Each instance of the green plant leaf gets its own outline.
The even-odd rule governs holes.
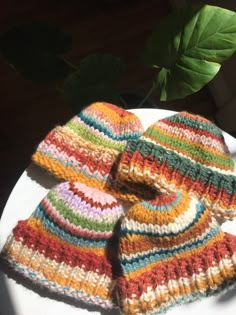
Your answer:
[[[70,36],[58,27],[50,24],[39,22],[32,22],[16,26],[0,36],[0,51],[24,78],[32,80],[40,81],[58,79],[63,79],[70,71],[70,67],[60,58],[60,54],[64,53],[70,49],[72,41]]]
[[[119,104],[119,94],[114,90],[113,85],[115,81],[119,79],[124,69],[124,66],[120,59],[112,55],[108,54],[94,54],[85,58],[80,62],[79,71],[73,73],[69,75],[66,79],[64,83],[64,96],[66,100],[72,107],[78,113],[83,107],[88,105],[96,101],[104,101]]]
[[[236,49],[236,13],[219,7],[205,5],[196,7],[186,7],[179,9],[167,17],[153,33],[148,40],[144,55],[144,62],[149,66],[156,68],[162,68],[157,77],[156,85],[162,101],[177,99],[182,98],[199,90],[211,80],[212,80],[219,70],[222,63],[234,53]]]

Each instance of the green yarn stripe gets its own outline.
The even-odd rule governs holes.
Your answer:
[[[107,140],[106,139],[101,137],[101,135],[97,135],[92,132],[91,131],[90,129],[83,126],[72,121],[70,121],[65,125],[68,127],[74,132],[84,139],[89,141],[95,144],[96,145],[103,146],[107,148],[114,149],[119,151],[123,151],[125,147],[125,144],[117,143],[115,141],[111,141]]]
[[[131,142],[137,147],[132,149],[132,145],[128,146],[134,153],[136,149],[144,158],[151,155],[157,158],[157,161],[164,162],[168,164],[171,170],[176,170],[183,176],[186,174],[190,176],[194,180],[200,179],[205,185],[213,185],[217,191],[223,187],[229,195],[236,194],[236,179],[234,175],[226,175],[219,173],[215,171],[209,171],[208,167],[201,166],[197,163],[193,163],[193,162],[186,158],[181,157],[181,162],[177,153],[172,152],[171,154],[163,153],[163,147],[156,145],[150,147],[150,143],[139,139],[139,145],[137,146],[136,141]],[[162,158],[161,161],[159,160],[161,155]]]
[[[192,145],[185,142],[186,141],[181,141],[177,139],[173,140],[172,135],[169,136],[165,135],[161,132],[160,131],[153,128],[149,128],[145,133],[151,136],[153,136],[162,142],[173,146],[173,144],[178,152],[180,149],[195,156],[199,157],[199,154],[197,148]],[[210,162],[214,162],[221,166],[231,167],[233,170],[234,166],[232,159],[220,157],[215,155],[215,154],[205,150],[204,153],[204,160]],[[201,157],[202,155],[202,148],[201,150]]]
[[[191,119],[191,117],[188,117],[180,115],[173,115],[173,116],[166,118],[168,119],[163,119],[163,121],[171,121],[177,123],[183,124],[196,130],[199,130],[199,126],[200,125],[196,124],[196,120]],[[220,139],[222,139],[222,134],[221,130],[214,125],[213,127],[211,124],[207,123],[201,121],[200,123],[202,128],[201,129],[201,130],[206,131],[213,134]]]
[[[61,200],[58,200],[56,196],[55,197],[53,192],[49,192],[47,198],[57,210],[64,218],[64,219],[68,219],[69,221],[70,222],[77,226],[81,226],[83,228],[87,228],[90,230],[98,231],[103,232],[108,232],[112,231],[114,224],[111,224],[94,221],[83,217],[78,214],[73,214],[72,210],[68,209],[68,205],[64,204],[66,203]]]

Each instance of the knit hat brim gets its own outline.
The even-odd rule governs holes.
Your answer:
[[[42,286],[67,297],[72,297],[83,302],[107,308],[114,307],[112,292],[116,275],[119,271],[116,267],[117,255],[115,251],[117,242],[114,238],[116,226],[123,214],[123,209],[119,202],[112,196],[108,194],[80,183],[74,183],[64,182],[54,187],[43,199],[29,218],[23,221],[19,221],[13,230],[1,252],[1,256],[7,265],[17,272],[30,279],[37,286]]]
[[[194,301],[201,298],[216,294],[225,288],[234,285],[235,287],[236,269],[236,245],[235,236],[226,233],[218,242],[217,247],[213,244],[208,245],[202,250],[188,256],[185,252],[182,258],[180,254],[177,260],[176,257],[167,259],[166,261],[154,262],[147,266],[137,272],[130,273],[125,277],[119,279],[117,283],[117,297],[121,308],[124,314],[141,314],[146,315],[164,313],[170,308],[177,305]]]
[[[113,308],[114,304],[111,299],[111,292],[113,285],[110,274],[105,274],[110,268],[108,262],[88,253],[85,253],[73,250],[74,252],[73,257],[67,254],[73,249],[66,247],[64,243],[61,251],[55,246],[55,242],[50,238],[43,238],[41,233],[37,235],[35,231],[27,227],[28,234],[23,235],[21,230],[26,223],[21,221],[17,226],[5,245],[1,257],[5,262],[9,266],[16,272],[29,279],[36,285],[47,289],[65,297],[69,297],[90,304],[100,306],[104,308]],[[34,243],[36,239],[47,242],[46,249],[41,246],[41,248],[35,248]],[[96,268],[100,268],[101,264],[104,266],[103,274],[101,271],[100,274]],[[73,259],[76,256],[81,257],[77,261]]]
[[[82,183],[87,184],[91,187],[102,189],[106,186],[111,169],[119,153],[118,150],[106,148],[94,144],[75,133],[66,126],[62,127],[57,127],[51,131],[39,145],[36,152],[33,154],[32,159],[34,162],[60,179],[72,181],[78,181]]]
[[[124,187],[120,183],[116,182],[114,174],[119,157],[129,139],[138,139],[144,130],[138,117],[134,114],[114,105],[101,102],[97,102],[87,107],[63,126],[59,126],[53,129],[39,145],[36,151],[32,156],[32,160],[41,167],[60,179],[74,182],[78,181],[94,188],[111,193],[117,198],[125,202],[132,203],[141,200],[143,196],[138,196],[134,190],[132,191]]]
[[[213,170],[193,161],[153,143],[141,140],[137,140],[129,141],[124,152],[121,157],[118,167],[117,177],[120,182],[127,185],[132,182],[141,183],[157,188],[163,191],[175,191],[179,189],[183,189],[196,194],[198,198],[203,198],[213,213],[217,216],[222,216],[226,219],[233,219],[236,215],[236,177],[232,175],[226,175]]]
[[[119,248],[122,273],[116,284],[117,301],[125,315],[143,314],[149,315],[163,313],[173,306],[196,300],[222,291],[222,289],[236,284],[236,236],[223,232],[215,218],[211,216],[208,208],[196,198],[187,192],[179,192],[174,194],[163,194],[150,201],[144,201],[131,207],[127,212],[121,226]]]

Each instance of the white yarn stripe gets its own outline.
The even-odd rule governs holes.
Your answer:
[[[54,133],[53,137],[59,141],[63,140],[63,142],[66,142],[66,145],[72,148],[76,148],[78,150],[88,149],[88,144],[91,148],[91,151],[95,154],[97,153],[98,158],[102,159],[103,155],[108,157],[111,156],[116,156],[118,153],[117,149],[105,147],[101,145],[95,144],[77,134],[75,131],[66,125],[62,127],[60,126],[53,129]],[[121,141],[117,141],[117,144],[122,145]],[[41,144],[45,143],[45,141],[44,140]],[[125,141],[124,145],[125,145],[127,141],[123,140]],[[101,158],[101,154],[102,152],[102,156]],[[95,150],[96,147],[96,152]]]
[[[83,204],[84,209],[86,206],[85,201],[81,201],[79,197],[75,195],[72,196],[73,201],[69,203],[67,201],[65,206],[69,207],[69,211],[73,213],[73,214],[92,221],[95,223],[100,223],[104,222],[110,224],[115,224],[117,221],[123,214],[122,208],[118,206],[107,209],[102,210],[101,208],[95,207],[97,208],[91,207],[88,203],[88,210],[82,212],[78,207],[78,203]],[[83,228],[72,223],[67,219],[63,217],[50,201],[48,197],[44,198],[45,203],[50,209],[54,215],[56,217],[64,222],[65,221],[68,226],[76,230],[80,231],[86,231],[90,232],[94,230],[91,230],[87,228]],[[112,231],[94,231],[102,235],[107,236],[111,235]],[[57,191],[57,195],[62,196]]]
[[[180,232],[186,227],[194,221],[197,213],[197,206],[199,202],[196,198],[191,198],[189,203],[188,208],[184,213],[177,217],[176,217],[175,221],[172,222],[166,225],[156,225],[145,223],[140,223],[134,220],[130,219],[125,219],[122,224],[122,229],[126,228],[132,231],[141,231],[149,233],[153,233],[162,235],[171,233],[175,233],[176,234]],[[158,215],[158,211],[156,211],[155,214]]]
[[[212,166],[202,164],[204,163],[198,162],[197,162],[190,157],[185,155],[181,152],[176,151],[175,149],[169,148],[167,148],[169,147],[164,145],[166,144],[157,144],[160,146],[165,149],[173,152],[180,156],[189,160],[193,163],[196,164],[201,164],[205,167],[212,170],[220,173],[224,175],[231,175],[235,174],[232,172],[234,171],[226,170]],[[156,144],[156,142],[151,139],[144,136],[143,137],[144,140],[153,144]]]
[[[47,207],[49,207],[51,211],[46,210],[55,222],[55,217],[59,220],[59,224],[57,221],[56,223],[64,229],[67,230],[71,229],[75,231],[77,232],[75,233],[85,233],[89,235],[93,234],[93,236],[97,235],[95,236],[102,238],[104,237],[105,238],[111,237],[112,233],[112,231],[104,231],[106,232],[98,231],[86,228],[83,228],[79,225],[77,226],[72,223],[67,219],[60,214],[57,209],[54,208],[48,199],[44,199],[45,204],[46,202]],[[101,222],[102,220],[100,219],[99,221]],[[95,222],[95,217],[94,220]],[[52,211],[52,215],[51,213]]]
[[[192,186],[190,191],[189,194],[193,195],[198,198],[199,198],[205,202],[206,206],[210,208],[211,212],[212,212],[217,216],[222,216],[226,219],[229,218],[229,219],[236,216],[236,204],[228,205],[226,203],[225,207],[221,207],[221,203],[214,199],[214,200],[208,198],[209,194],[209,193],[204,194],[200,193],[200,195],[197,190]],[[153,185],[163,193],[170,192],[176,192],[176,188],[179,191],[183,190],[182,189],[178,184],[178,188],[174,183],[170,184],[166,181],[164,177],[160,178],[159,177],[157,181],[158,174],[153,173],[148,176],[153,180]],[[137,172],[136,170],[136,173],[143,177],[143,173]]]
[[[165,286],[163,281],[163,285],[159,285],[154,291],[152,287],[148,287],[146,291],[142,293],[142,294],[139,298],[139,302],[147,302],[151,303],[151,302],[156,301],[164,294],[169,294],[171,298],[171,305],[175,299],[171,293],[171,289],[175,289],[181,286],[187,287],[191,289],[193,285],[197,283],[202,284],[206,281],[208,277],[213,277],[217,275],[224,275],[224,268],[231,269],[235,269],[236,258],[236,254],[229,258],[227,257],[221,260],[218,266],[208,268],[205,273],[199,268],[200,274],[194,274],[190,277],[182,277],[177,280],[169,280]],[[133,294],[134,299],[128,298],[124,299],[123,304],[134,304],[133,300],[137,300],[137,295]],[[199,288],[197,292],[203,292],[207,289],[212,289],[212,291],[217,290],[218,286],[216,285],[213,287],[208,284],[208,285],[200,291]],[[149,312],[144,313],[149,315]],[[177,295],[176,300],[179,299]]]
[[[102,182],[109,174],[105,174],[105,175],[96,170],[96,172],[90,170],[89,167],[81,163],[79,160],[72,156],[67,155],[64,151],[59,151],[55,145],[53,144],[47,145],[47,146],[43,143],[39,146],[39,150],[41,154],[45,154],[53,159],[57,160],[63,165],[66,167],[70,167],[74,169],[75,171],[78,170],[81,174],[81,170],[86,173],[93,178],[95,174],[98,180]],[[100,153],[100,157],[103,156],[102,164],[103,163],[105,163],[110,165],[113,163],[113,159],[111,162],[110,155],[107,155],[107,159],[106,160],[106,156]],[[84,150],[86,150],[82,148],[80,148],[80,154]],[[92,155],[92,150],[91,153]],[[49,154],[50,151],[50,156]]]
[[[222,141],[211,138],[204,135],[197,134],[194,132],[187,129],[175,126],[170,126],[164,122],[162,121],[158,121],[156,125],[157,126],[162,129],[170,133],[179,137],[183,138],[183,140],[187,140],[186,139],[195,143],[200,143],[205,145],[208,147],[213,148],[221,152],[222,153],[226,153],[226,147],[222,142]]]
[[[13,235],[12,235],[3,250],[7,256],[7,259],[10,258],[17,263],[20,257],[22,257],[26,263],[26,266],[24,263],[24,268],[29,268],[27,265],[28,263],[33,262],[37,269],[32,269],[36,272],[38,272],[43,275],[41,270],[45,268],[49,268],[54,270],[55,274],[55,281],[58,274],[64,278],[68,278],[68,285],[71,285],[71,280],[78,282],[89,281],[91,286],[95,285],[99,285],[103,287],[106,292],[110,286],[112,280],[107,276],[105,274],[101,275],[95,272],[91,271],[84,271],[85,266],[83,264],[81,269],[79,266],[73,267],[68,265],[64,262],[59,263],[46,257],[33,249],[29,248],[16,240]]]
[[[167,249],[171,251],[172,250],[177,249],[181,246],[191,245],[194,242],[192,241],[198,242],[202,241],[206,236],[209,232],[210,230],[214,229],[218,225],[217,221],[213,218],[212,217],[212,221],[207,229],[201,235],[196,238],[187,240],[186,242],[182,242],[180,245],[176,245],[171,247],[167,247]],[[139,258],[141,261],[142,257],[143,256],[148,255],[152,253],[154,253],[152,254],[158,253],[159,249],[157,248],[153,248],[153,249],[141,252],[139,248],[139,252],[132,254],[127,255],[122,253],[121,256],[122,259],[131,260],[135,258]],[[165,249],[165,247],[162,247],[162,249]],[[158,242],[158,239],[157,240]]]
[[[87,129],[93,130],[92,131],[93,133],[99,137],[100,136],[105,139],[109,141],[115,142],[115,143],[123,145],[126,145],[127,140],[118,140],[111,138],[105,134],[103,133],[105,132],[99,131],[100,130],[94,128],[93,126],[89,126],[80,119],[80,117],[76,116],[71,120],[75,123],[78,124],[80,124]],[[116,134],[112,124],[108,124],[110,123],[107,121],[105,123],[114,134],[115,136]],[[72,128],[71,130],[73,130]],[[119,136],[119,133],[118,134]],[[78,134],[77,135],[78,137]]]
[[[49,155],[50,152],[50,157],[59,160],[60,158],[63,162],[68,161],[71,165],[69,166],[83,167],[84,163],[85,162],[81,163],[78,159],[79,158],[72,156],[74,155],[69,155],[64,151],[63,151],[57,146],[53,143],[47,144],[49,143],[42,142],[39,146],[39,151],[48,155]],[[75,142],[71,143],[71,144],[66,140],[67,146],[71,146],[71,150],[77,150],[77,153],[79,153],[83,155],[83,156],[87,156],[91,157],[92,156],[97,159],[97,161],[101,160],[102,163],[109,163],[109,164],[114,161],[114,153],[109,152],[108,150],[103,152],[100,150],[96,152],[97,151],[90,150],[88,154],[88,147],[85,147],[78,144],[77,147]],[[60,142],[61,141],[60,137],[58,137]]]
[[[33,282],[43,287],[45,287],[49,290],[53,292],[79,300],[89,304],[94,304],[106,309],[116,307],[112,302],[112,301],[108,299],[106,300],[103,299],[98,296],[94,296],[86,293],[86,292],[69,287],[59,285],[55,282],[50,281],[47,279],[41,274],[37,272],[31,268],[27,268],[23,265],[17,263],[16,267],[14,259],[9,258],[7,261],[16,271],[20,273],[27,278],[28,278]]]

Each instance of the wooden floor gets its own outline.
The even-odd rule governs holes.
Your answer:
[[[139,1],[80,1],[76,0],[26,1],[7,0],[1,17],[0,28],[1,32],[18,23],[29,21],[33,19],[42,20],[60,25],[67,31],[71,33],[73,38],[73,48],[65,57],[76,65],[80,59],[91,53],[100,52],[110,52],[122,58],[127,65],[125,74],[117,87],[120,91],[129,90],[139,90],[146,91],[151,85],[152,80],[155,76],[155,72],[145,69],[139,62],[142,50],[148,36],[161,19],[168,14],[170,9],[166,1],[147,0]],[[31,156],[40,140],[57,124],[63,124],[72,117],[73,113],[56,89],[56,82],[44,84],[37,84],[23,79],[7,62],[4,58],[0,56],[0,86],[1,94],[0,117],[0,177],[1,181],[0,198],[0,214],[15,183],[25,168],[29,165]],[[157,107],[179,111],[186,110],[206,116],[211,117],[215,111],[215,106],[207,90],[203,90],[184,100],[165,103],[157,103]]]

